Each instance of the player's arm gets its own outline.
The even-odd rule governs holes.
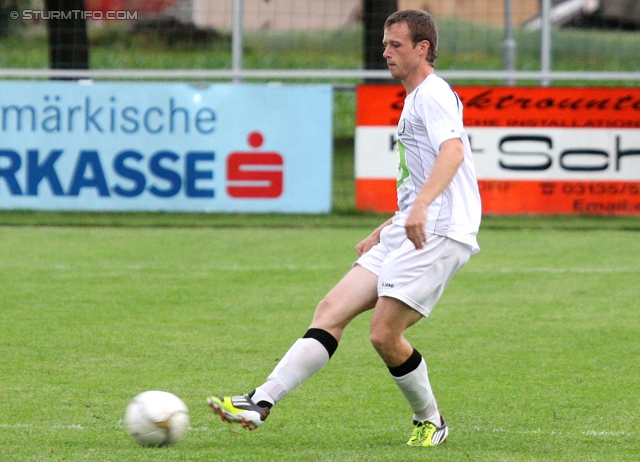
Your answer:
[[[462,142],[460,138],[454,138],[445,141],[441,144],[432,171],[423,187],[416,198],[411,211],[407,219],[405,226],[408,239],[415,245],[416,249],[421,249],[426,242],[426,226],[428,207],[449,185],[453,179],[464,159],[464,152]]]
[[[382,224],[373,231],[370,235],[355,246],[356,251],[358,258],[380,242],[380,236],[382,229],[391,224],[393,218],[390,218]]]

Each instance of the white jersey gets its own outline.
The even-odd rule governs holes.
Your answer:
[[[481,203],[469,140],[463,126],[462,103],[447,82],[432,73],[410,94],[406,97],[398,128],[398,147],[399,163],[397,179],[398,210],[392,222],[403,226],[418,194],[430,175],[441,144],[448,139],[460,138],[464,148],[464,160],[452,181],[445,191],[432,202],[428,209],[427,224],[427,233],[445,236],[470,246],[473,253],[478,253],[479,247],[476,239],[481,219]]]

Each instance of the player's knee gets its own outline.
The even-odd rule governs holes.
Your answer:
[[[324,297],[317,305],[315,313],[315,319],[331,318],[332,308],[333,310],[333,304]]]
[[[336,306],[329,299],[325,298],[318,303],[315,313],[312,326],[325,329],[326,330],[331,330],[340,326],[340,317],[336,315]]]
[[[392,338],[391,331],[383,325],[377,324],[371,324],[370,329],[370,341],[375,350],[382,355],[393,343]]]

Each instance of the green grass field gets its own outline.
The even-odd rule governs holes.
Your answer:
[[[441,448],[418,450],[404,446],[411,430],[411,413],[368,340],[368,314],[351,324],[330,364],[280,403],[264,426],[251,433],[222,423],[211,414],[204,401],[208,394],[243,393],[260,384],[292,343],[307,330],[315,305],[349,268],[355,256],[353,246],[385,218],[353,211],[353,145],[355,98],[352,91],[334,92],[334,210],[329,216],[96,213],[2,211],[0,215],[0,461],[174,461],[207,460],[260,461],[636,461],[640,459],[638,358],[640,354],[639,278],[640,274],[640,219],[632,217],[484,217],[480,238],[482,249],[456,277],[429,319],[409,330],[408,337],[427,359],[434,388],[451,429],[450,440]],[[202,47],[186,43],[170,49],[154,36],[130,36],[122,31],[101,29],[92,33],[91,64],[92,69],[222,69],[231,67],[230,43],[223,41]],[[244,62],[246,68],[362,68],[361,30],[355,29],[320,35],[248,34]],[[186,438],[174,447],[153,449],[138,448],[123,426],[125,407],[136,394],[149,389],[169,390],[181,397],[190,408],[192,422]],[[634,33],[554,30],[554,68],[558,70],[635,70],[640,43]],[[502,30],[476,25],[443,23],[438,69],[501,69]],[[49,60],[43,26],[0,39],[0,68],[46,68]],[[539,34],[517,31],[519,70],[539,69]],[[597,82],[601,85],[633,85],[637,82]]]
[[[495,219],[480,231],[481,252],[456,276],[431,317],[408,331],[408,337],[427,359],[434,388],[451,429],[450,439],[443,447],[419,449],[405,447],[411,428],[409,409],[368,341],[368,314],[353,322],[329,365],[279,404],[263,427],[251,433],[222,423],[210,413],[203,398],[208,394],[246,392],[263,380],[292,342],[306,330],[316,303],[349,268],[354,257],[353,245],[370,231],[334,217],[323,225],[282,227],[278,225],[215,227],[0,227],[0,317],[2,353],[0,357],[0,445],[3,461],[243,460],[286,461],[637,461],[640,436],[638,365],[640,322],[638,299],[640,242],[636,231],[550,228],[544,225],[496,226]],[[174,447],[154,449],[137,447],[122,424],[125,407],[134,395],[149,388],[175,392],[191,408],[191,427],[185,439]],[[369,227],[372,216],[362,220]]]

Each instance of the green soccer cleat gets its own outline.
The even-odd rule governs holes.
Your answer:
[[[266,407],[261,407],[255,404],[247,394],[242,396],[220,397],[222,398],[212,396],[207,398],[207,402],[215,414],[220,416],[221,420],[231,423],[237,423],[241,424],[243,428],[247,428],[253,430],[261,425],[269,415],[270,409]]]
[[[411,437],[407,443],[408,446],[425,447],[438,445],[445,442],[449,433],[448,428],[443,417],[440,415],[441,422],[441,426],[438,427],[432,423],[425,421],[415,422],[415,426]]]

